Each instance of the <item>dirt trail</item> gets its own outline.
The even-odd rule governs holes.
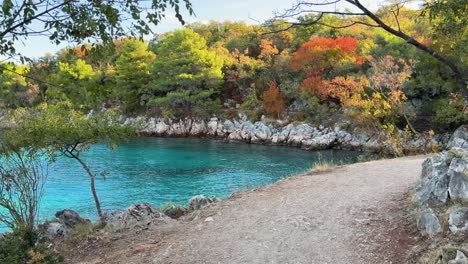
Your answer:
[[[77,249],[70,262],[77,263],[234,263],[405,263],[404,258],[407,252],[415,243],[415,239],[411,233],[413,221],[405,214],[409,202],[408,193],[418,179],[424,157],[409,157],[397,159],[375,161],[356,164],[317,174],[292,177],[272,185],[253,191],[240,193],[227,200],[203,210],[198,211],[188,219],[176,221],[162,226],[156,226],[137,234],[122,234],[119,240],[99,241],[85,249]]]

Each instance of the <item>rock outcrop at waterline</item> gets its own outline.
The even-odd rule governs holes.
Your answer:
[[[66,209],[57,212],[54,219],[45,222],[45,223],[38,226],[38,230],[41,235],[48,240],[52,240],[59,237],[64,237],[70,234],[77,225],[82,225],[91,224],[91,220],[80,217],[79,214],[72,210]]]
[[[312,126],[306,123],[296,124],[285,124],[281,119],[271,123],[267,123],[262,121],[252,122],[241,116],[239,119],[227,120],[223,120],[213,117],[209,121],[192,119],[188,118],[176,121],[159,118],[135,117],[122,117],[121,122],[126,125],[139,124],[142,128],[139,133],[147,136],[170,137],[208,137],[254,144],[279,145],[299,147],[310,150],[337,149],[345,149],[360,150],[372,152],[383,151],[384,145],[376,136],[372,136],[362,133],[351,133],[339,127]],[[442,135],[432,139],[428,142],[422,139],[414,139],[408,147],[410,149],[419,150],[431,148],[429,145],[434,145],[440,148],[444,148],[448,140],[448,135]]]
[[[220,201],[220,199],[213,197],[209,197],[202,195],[195,195],[188,202],[188,208],[181,205],[168,205],[161,208],[157,208],[148,203],[142,203],[133,205],[123,210],[109,211],[104,213],[102,220],[113,232],[129,229],[135,230],[144,229],[152,225],[160,225],[171,221],[189,213],[209,206]],[[66,209],[56,213],[55,218],[38,226],[38,230],[43,239],[51,241],[58,238],[62,238],[70,235],[75,228],[79,225],[87,225],[90,229],[94,228],[92,222],[88,219],[80,217],[78,213],[72,210]]]

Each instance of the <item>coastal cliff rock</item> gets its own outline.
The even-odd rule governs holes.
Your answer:
[[[253,144],[280,145],[298,147],[309,150],[338,149],[345,149],[358,150],[372,152],[379,152],[385,149],[384,145],[376,136],[372,137],[363,133],[353,133],[338,127],[311,126],[310,124],[302,123],[298,123],[284,124],[284,121],[276,120],[278,121],[268,123],[264,121],[253,122],[249,120],[244,116],[239,116],[239,119],[223,120],[216,117],[212,117],[207,121],[187,118],[176,121],[159,118],[133,117],[122,117],[122,123],[127,125],[132,124],[137,124],[141,127],[140,133],[147,136],[168,137],[205,137],[203,136],[231,141],[235,141]],[[408,148],[421,150],[425,148],[423,140],[415,138]],[[444,148],[446,142],[445,137],[438,137],[441,139],[434,138],[432,143],[436,145],[440,148]],[[459,144],[460,132],[452,140],[453,144]]]

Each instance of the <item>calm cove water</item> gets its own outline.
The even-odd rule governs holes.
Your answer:
[[[94,146],[89,152],[83,154],[83,158],[96,174],[104,171],[108,173],[105,181],[100,176],[97,182],[97,190],[104,210],[112,210],[123,209],[133,204],[148,201],[157,207],[168,202],[186,205],[192,196],[200,194],[225,198],[237,191],[249,189],[273,183],[283,178],[307,171],[319,160],[351,163],[357,160],[358,152],[344,151],[306,151],[294,148],[243,144],[231,144],[205,139],[138,138],[120,146],[114,152],[101,145]],[[45,193],[40,210],[40,219],[52,218],[56,211],[67,208],[75,210],[82,216],[94,219],[96,214],[93,200],[89,189],[89,177],[75,160],[62,158],[49,169],[49,176],[45,188]],[[0,226],[0,232],[6,230],[5,226]]]

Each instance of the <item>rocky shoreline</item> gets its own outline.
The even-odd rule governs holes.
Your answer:
[[[389,147],[376,136],[372,136],[361,132],[350,132],[338,126],[333,127],[315,126],[305,123],[290,123],[280,120],[270,122],[262,121],[253,122],[242,116],[236,119],[223,120],[213,116],[209,121],[187,118],[176,121],[168,119],[141,116],[137,117],[121,117],[121,122],[126,125],[137,125],[141,127],[140,134],[145,136],[164,137],[204,137],[220,139],[231,142],[241,142],[253,144],[275,145],[297,147],[308,150],[343,149],[370,152],[383,152]],[[421,137],[415,137],[405,146],[405,150],[415,153],[425,152],[434,147],[438,149],[445,149],[451,134],[440,134],[429,139]]]
[[[316,150],[337,149],[352,150],[375,153],[384,152],[390,148],[380,137],[356,130],[352,131],[341,126],[327,127],[320,125],[316,126],[303,122],[291,122],[283,120],[271,120],[251,121],[244,115],[240,114],[237,118],[229,119],[222,119],[214,116],[208,120],[196,118],[189,118],[174,120],[157,117],[140,116],[134,117],[120,116],[120,122],[124,125],[136,125],[141,128],[138,133],[143,136],[158,137],[185,137],[208,138],[223,140],[229,142],[240,142],[250,144],[258,144],[297,147],[307,150]],[[436,135],[430,138],[423,136],[413,136],[404,146],[405,153],[425,153],[432,149],[445,150],[451,136],[450,132]],[[13,125],[6,121],[0,113],[0,135],[2,129],[7,129]],[[92,111],[87,116],[92,116],[96,112]]]

